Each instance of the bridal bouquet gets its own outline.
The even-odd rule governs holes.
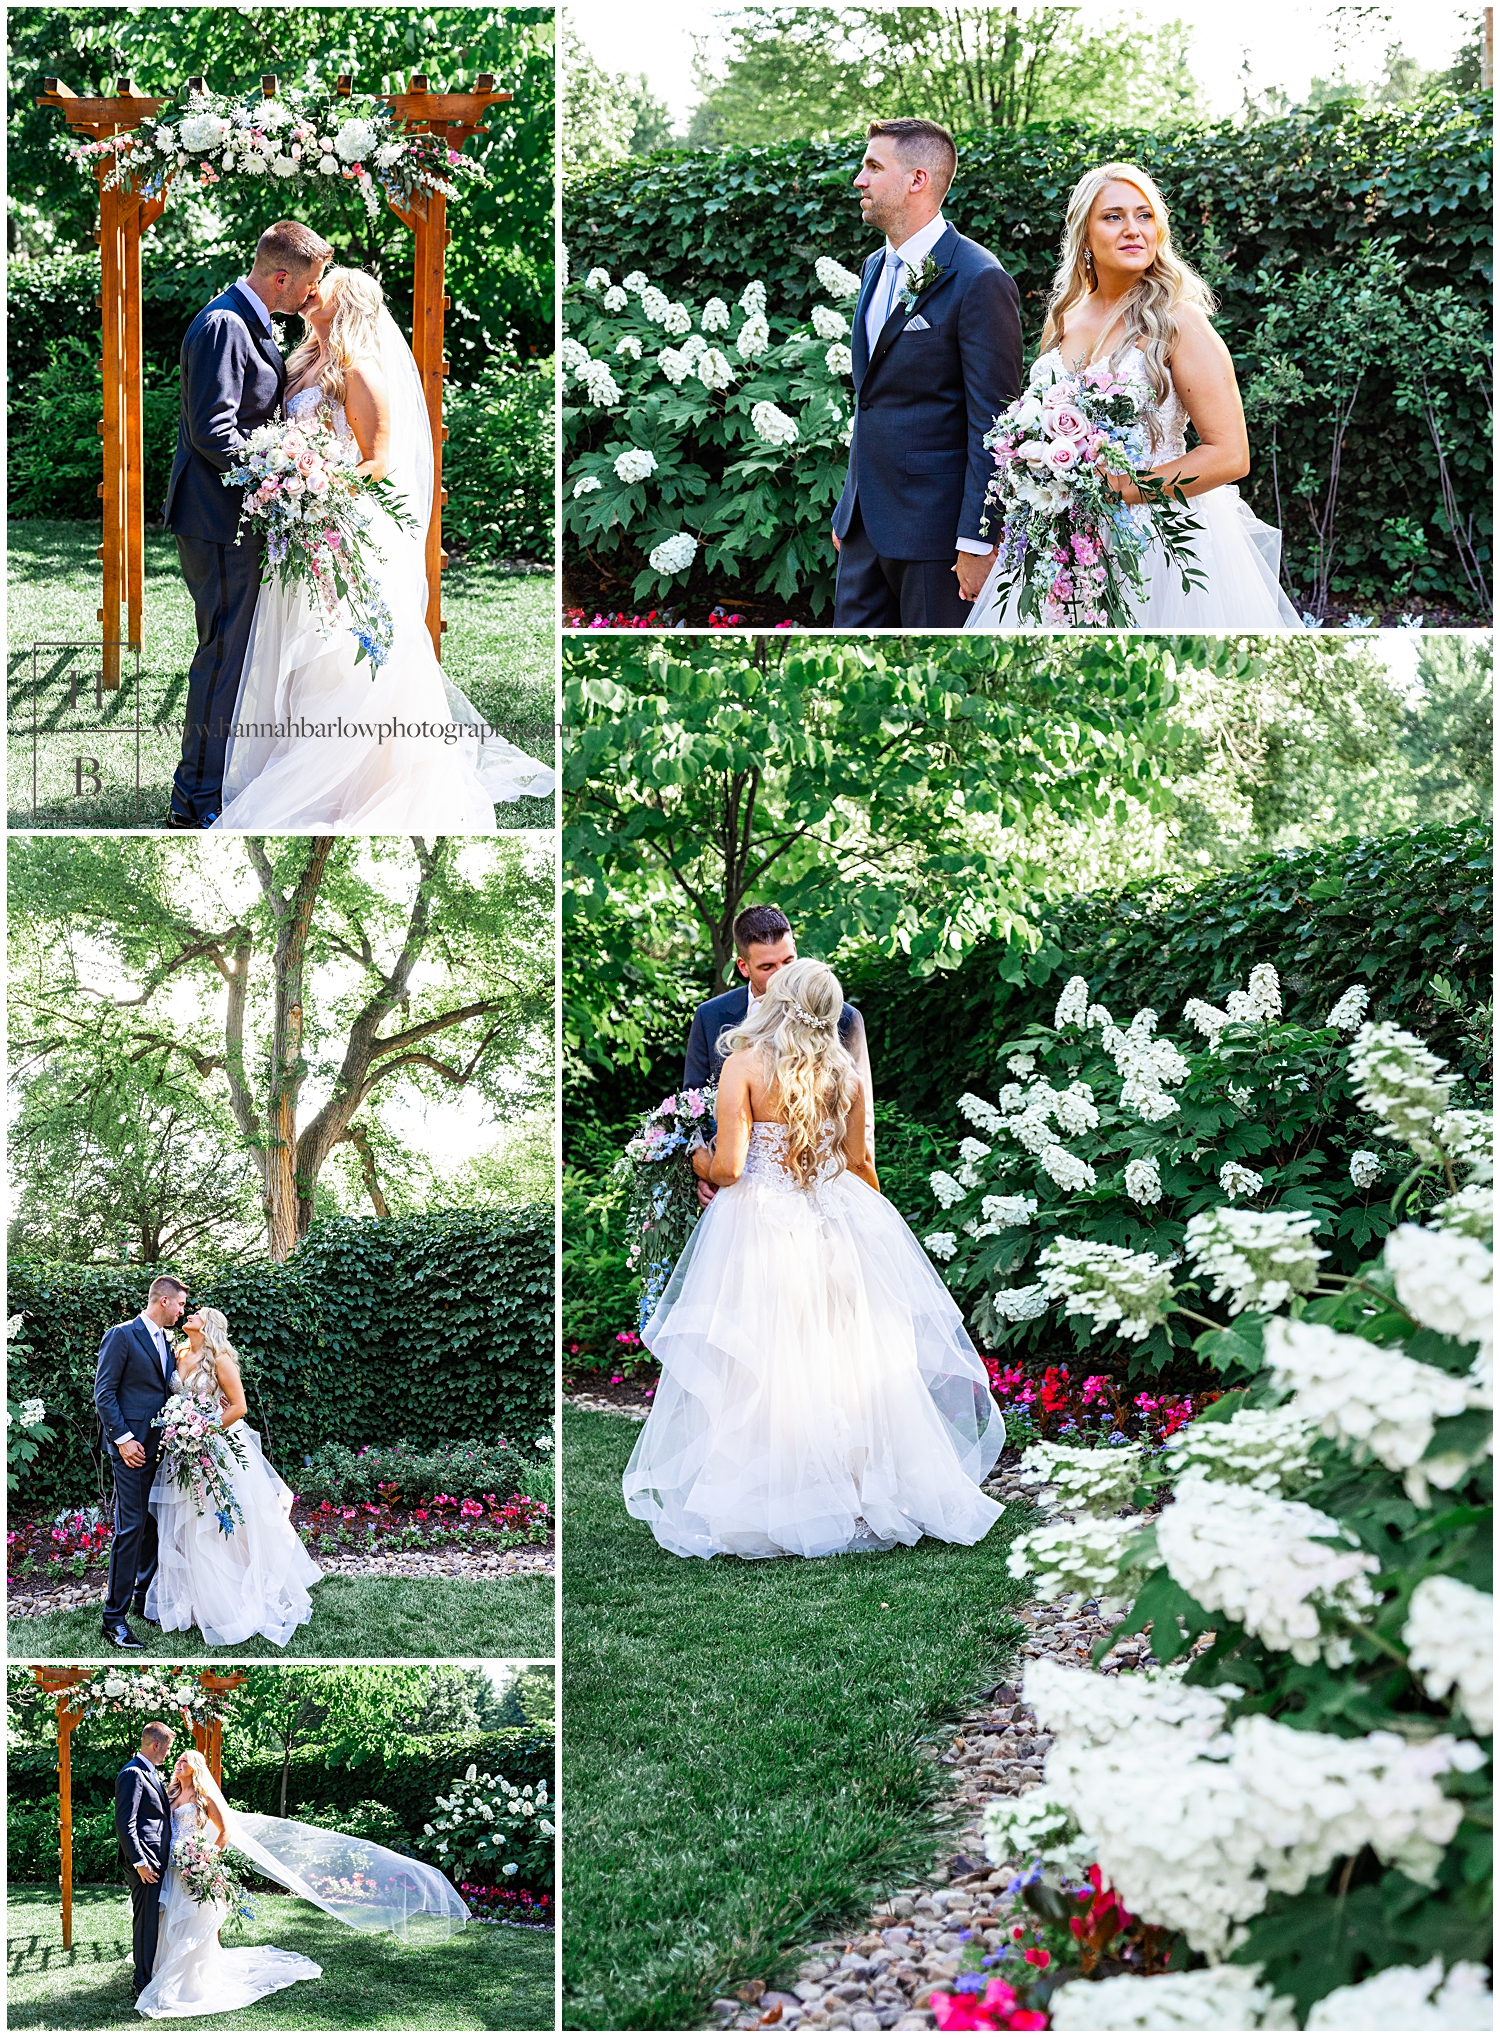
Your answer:
[[[244,441],[239,462],[220,477],[223,484],[246,490],[237,538],[247,525],[264,537],[267,563],[285,586],[304,585],[321,624],[332,625],[344,604],[359,647],[355,663],[367,656],[376,670],[388,657],[394,632],[391,614],[365,560],[372,498],[403,528],[415,528],[413,518],[387,478],[376,481],[353,472],[361,457],[355,444],[340,440],[323,411],[294,421],[274,420],[254,429]]]
[[[701,1212],[690,1157],[692,1150],[712,1136],[715,1092],[712,1087],[680,1090],[644,1116],[614,1170],[629,1180],[628,1229],[635,1235],[627,1256],[628,1266],[642,1267],[644,1284],[638,1307],[641,1329],[653,1314],[677,1258],[689,1238]]]
[[[177,1840],[172,1847],[172,1863],[185,1890],[197,1905],[225,1904],[229,1912],[228,1924],[241,1920],[252,1921],[255,1915],[243,1877],[239,1856],[229,1849],[218,1849],[208,1831],[199,1831]]]
[[[1192,552],[1193,515],[1181,488],[1146,475],[1153,456],[1145,421],[1153,396],[1149,383],[1124,379],[1103,362],[1074,373],[1042,366],[1024,395],[1003,412],[983,441],[996,461],[980,526],[987,537],[998,531],[1001,596],[1017,591],[1019,616],[1051,627],[1133,627],[1132,595],[1145,598],[1141,562],[1154,539],[1181,575],[1184,593],[1205,580]],[[1143,501],[1127,506],[1114,485],[1121,478],[1134,483]]]
[[[179,1488],[189,1492],[199,1515],[211,1509],[224,1536],[231,1537],[244,1514],[235,1498],[227,1467],[226,1454],[243,1468],[247,1463],[242,1445],[232,1432],[222,1429],[201,1401],[189,1393],[173,1394],[152,1424],[163,1431],[160,1461],[165,1472]]]

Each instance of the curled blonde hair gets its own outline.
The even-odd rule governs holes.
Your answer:
[[[336,306],[327,341],[327,351],[319,378],[319,386],[329,402],[345,402],[347,369],[362,361],[379,359],[378,326],[384,299],[380,284],[365,271],[334,266],[325,273],[323,284],[332,287]],[[319,355],[319,341],[310,331],[286,359],[287,380],[292,383]]]
[[[1041,340],[1041,352],[1060,345],[1067,311],[1097,290],[1097,280],[1088,261],[1088,223],[1093,206],[1106,183],[1123,180],[1139,190],[1152,208],[1158,232],[1157,256],[1123,300],[1123,335],[1108,357],[1110,362],[1132,345],[1140,349],[1158,402],[1165,401],[1170,387],[1168,362],[1179,337],[1174,308],[1181,303],[1195,306],[1211,318],[1218,306],[1202,278],[1173,249],[1169,209],[1153,178],[1136,164],[1110,161],[1084,174],[1074,186],[1067,205],[1059,265],[1055,273]]]
[[[839,981],[825,963],[805,957],[779,968],[768,980],[767,989],[739,1025],[723,1031],[717,1044],[722,1054],[751,1050],[756,1056],[766,1088],[774,1088],[786,1114],[789,1136],[786,1166],[802,1187],[811,1182],[829,1156],[823,1146],[825,1128],[831,1124],[834,1132],[833,1159],[836,1171],[843,1169],[843,1143],[848,1117],[860,1080],[857,1065],[838,1035],[844,995]]]
[[[202,1343],[196,1363],[214,1392],[222,1391],[218,1370],[218,1361],[225,1357],[238,1366],[239,1354],[229,1339],[227,1319],[222,1311],[211,1307],[203,1307],[198,1313],[203,1318]]]
[[[200,1830],[209,1823],[208,1813],[212,1795],[205,1786],[206,1780],[211,1780],[211,1774],[205,1757],[197,1748],[184,1751],[178,1761],[187,1763],[191,1782],[191,1786],[197,1809],[197,1826]]]

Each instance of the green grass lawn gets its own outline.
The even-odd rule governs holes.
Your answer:
[[[168,1635],[142,1621],[130,1622],[147,1656],[177,1662],[201,1657],[276,1658],[502,1657],[553,1657],[555,1580],[547,1575],[525,1574],[493,1581],[433,1578],[331,1577],[312,1588],[313,1620],[299,1629],[283,1652],[258,1635],[235,1647],[209,1650],[196,1629]],[[8,1621],[8,1655],[28,1661],[138,1654],[113,1651],[101,1636],[99,1606]]]
[[[297,1983],[239,2011],[215,2017],[146,2020],[135,2011],[131,1996],[131,1921],[124,1884],[75,1889],[72,1949],[61,1947],[60,1898],[56,1890],[12,1885],[7,1894],[7,2024],[11,2030],[400,2030],[551,2030],[554,2025],[554,1955],[552,1935],[503,1926],[470,1926],[450,1938],[404,1943],[389,1934],[358,1933],[297,1898],[256,1893],[256,1922],[229,1944],[272,1944],[304,1954],[324,1968],[320,1980]]]
[[[929,1863],[942,1835],[941,1776],[919,1747],[1011,1662],[1023,1629],[1008,1611],[1024,1594],[1003,1567],[1011,1526],[1003,1521],[972,1550],[924,1540],[915,1549],[808,1561],[681,1560],[666,1553],[622,1507],[619,1478],[639,1430],[630,1420],[565,1410],[567,1546],[564,1568],[566,2029],[701,2029],[711,1996],[751,1976],[785,1982],[807,1940],[852,1920],[877,1893]]]
[[[161,827],[179,751],[187,672],[195,641],[193,613],[170,533],[147,531],[145,548],[146,588],[140,687],[140,803],[136,799],[136,687],[128,655],[125,681],[99,708],[94,681],[101,590],[98,525],[65,521],[24,521],[9,525],[8,806],[10,827]],[[523,575],[456,559],[444,576],[444,669],[502,734],[546,761],[553,756],[555,582],[549,574]],[[70,659],[59,653],[40,653],[35,666],[42,681],[36,794],[41,817],[32,823],[33,644],[81,643],[86,649]],[[555,800],[523,799],[496,810],[503,828],[551,828]],[[97,762],[103,790],[74,765],[79,755]],[[103,721],[110,733],[75,737],[70,730]],[[69,696],[76,675],[77,706]]]

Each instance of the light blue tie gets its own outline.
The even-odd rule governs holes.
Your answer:
[[[898,273],[904,265],[896,250],[887,249],[885,260],[887,277],[885,309],[880,322],[880,331],[889,319],[894,308]]]

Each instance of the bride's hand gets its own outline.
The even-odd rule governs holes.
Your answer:
[[[1106,454],[1101,452],[1094,462],[1096,470],[1113,494],[1126,504],[1139,504],[1142,499],[1139,490],[1128,477],[1110,470]]]

